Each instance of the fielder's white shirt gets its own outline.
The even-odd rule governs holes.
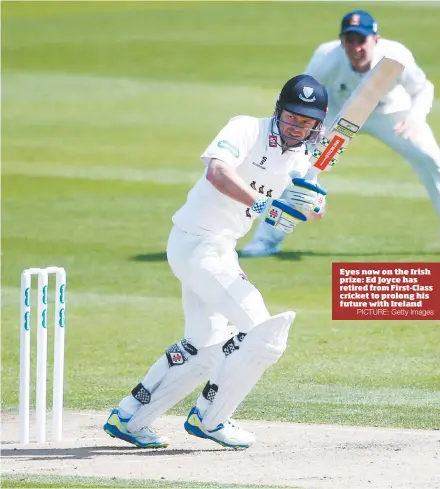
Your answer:
[[[405,68],[395,85],[379,103],[373,114],[388,114],[403,111],[410,111],[414,117],[424,120],[432,107],[434,92],[433,85],[427,80],[424,72],[416,63],[410,50],[398,42],[380,38],[374,50],[373,67],[385,56],[400,62]],[[352,68],[348,58],[339,40],[321,44],[314,53],[305,71],[327,87],[329,94],[329,112],[338,112],[360,82],[364,73],[355,72]]]
[[[202,161],[206,166],[214,157],[234,167],[241,178],[261,194],[270,197],[279,198],[291,180],[290,174],[304,177],[310,166],[309,155],[305,155],[305,145],[281,153],[279,130],[271,118],[258,118],[247,116],[238,116],[231,119],[212,142],[201,156]],[[183,231],[199,235],[220,235],[236,239],[243,237],[250,229],[257,215],[244,205],[219,192],[206,178],[206,168],[204,173],[189,193],[185,204],[172,218],[174,224]]]

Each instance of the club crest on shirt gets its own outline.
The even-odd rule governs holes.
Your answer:
[[[269,135],[269,147],[277,147],[278,144],[277,139],[277,135]]]

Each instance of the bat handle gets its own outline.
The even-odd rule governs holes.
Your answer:
[[[305,176],[306,181],[307,180],[311,180],[315,179],[320,172],[316,167],[312,166],[311,166],[307,172]]]

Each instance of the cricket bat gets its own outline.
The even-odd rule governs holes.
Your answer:
[[[324,136],[317,142],[310,159],[312,165],[305,178],[310,180],[320,172],[330,169],[337,161],[339,157],[346,149],[353,138],[369,117],[381,99],[391,88],[404,69],[403,65],[392,59],[383,57],[371,71],[364,78],[345,103],[336,118],[329,127]]]

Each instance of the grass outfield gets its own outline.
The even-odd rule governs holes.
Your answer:
[[[378,19],[382,35],[405,43],[436,86],[440,87],[438,56],[440,12],[438,5],[418,3],[391,4],[325,3],[276,3],[2,2],[2,338],[2,409],[18,409],[19,335],[18,323],[20,271],[29,266],[63,265],[68,272],[65,392],[65,406],[70,409],[111,409],[143,376],[147,368],[167,346],[182,336],[181,288],[166,263],[164,252],[172,215],[183,202],[190,187],[203,170],[198,157],[230,116],[246,113],[258,116],[271,115],[277,92],[288,78],[302,71],[317,44],[335,38],[341,16],[353,7],[370,8]],[[331,263],[335,261],[440,261],[438,220],[416,176],[402,159],[380,143],[366,136],[356,139],[335,171],[321,178],[330,191],[327,219],[303,226],[288,239],[279,257],[241,260],[243,269],[263,294],[272,313],[294,308],[299,313],[292,329],[287,352],[240,407],[237,417],[273,420],[440,429],[439,324],[433,321],[331,321]],[[429,119],[435,133],[440,138],[440,103],[438,98]],[[173,409],[173,414],[185,414],[196,396],[196,392]]]

